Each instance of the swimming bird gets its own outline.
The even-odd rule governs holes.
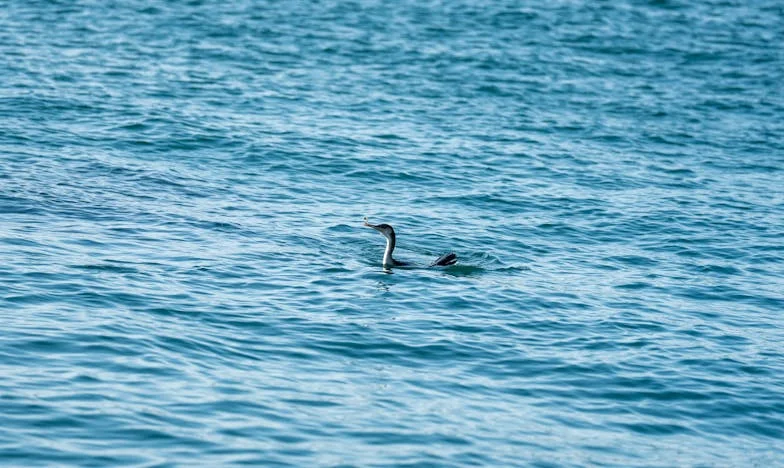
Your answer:
[[[385,236],[387,242],[382,264],[386,268],[393,266],[405,266],[409,264],[399,261],[393,258],[392,255],[396,245],[396,237],[395,232],[392,226],[388,224],[371,225],[366,216],[364,219],[364,226],[370,227],[376,230]],[[451,251],[450,253],[443,255],[434,261],[429,267],[454,265],[457,261],[457,255]]]

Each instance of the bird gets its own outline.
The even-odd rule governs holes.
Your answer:
[[[392,226],[388,224],[382,224],[374,225],[369,223],[367,216],[364,219],[364,226],[372,228],[384,235],[387,241],[382,263],[383,267],[387,268],[395,266],[406,266],[410,264],[399,261],[393,258],[392,254],[396,245],[396,237],[395,232]],[[445,266],[454,265],[457,261],[457,256],[454,252],[450,252],[436,259],[429,267],[438,266]]]

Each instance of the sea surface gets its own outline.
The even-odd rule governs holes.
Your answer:
[[[0,466],[543,466],[784,466],[784,4],[779,0],[526,1],[508,0],[52,1],[0,0]],[[415,266],[383,270],[384,237],[362,225],[364,216],[397,229],[396,257]],[[434,257],[453,250],[460,259],[453,267],[427,268]]]

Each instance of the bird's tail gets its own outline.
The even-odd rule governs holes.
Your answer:
[[[445,266],[454,265],[457,261],[457,254],[451,252],[443,255],[434,261],[430,266]]]

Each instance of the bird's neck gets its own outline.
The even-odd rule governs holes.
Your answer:
[[[385,252],[384,251],[383,266],[394,265],[394,261],[392,257],[392,253],[395,247],[395,241],[394,237],[392,238],[387,238],[387,242]]]

